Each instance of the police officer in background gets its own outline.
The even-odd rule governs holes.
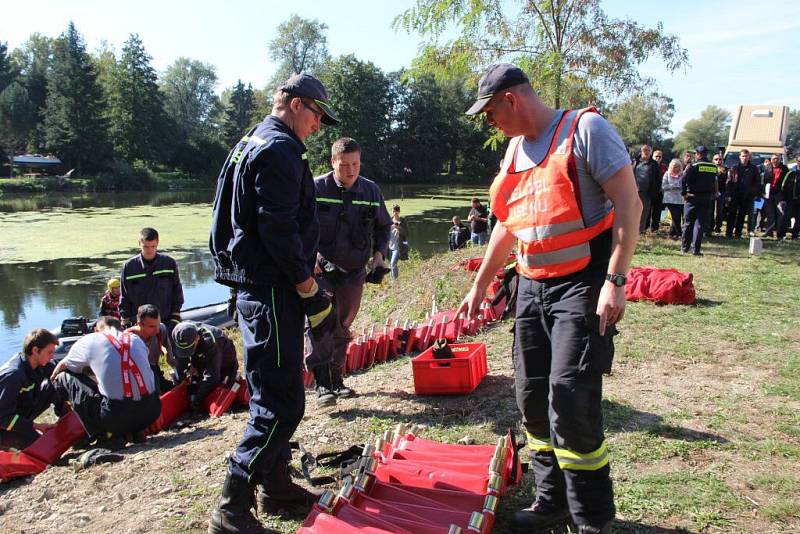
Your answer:
[[[318,264],[319,284],[333,293],[337,319],[332,344],[316,344],[306,363],[313,371],[317,386],[317,406],[335,405],[337,397],[347,398],[355,396],[355,392],[343,384],[343,377],[347,346],[352,337],[349,329],[359,310],[365,282],[380,284],[388,269],[384,267],[390,234],[391,222],[380,188],[376,183],[360,175],[361,148],[353,138],[344,137],[334,142],[331,149],[331,163],[334,170],[314,179],[320,230]],[[371,259],[371,269],[368,274],[366,267]]]
[[[160,316],[170,332],[180,321],[180,312],[184,302],[183,292],[176,261],[168,255],[158,252],[159,234],[155,229],[147,227],[140,230],[139,239],[140,253],[126,261],[122,268],[120,280],[121,281],[119,311],[123,326],[131,326],[135,321],[138,308],[144,304],[152,304],[159,310]]]
[[[685,200],[683,230],[681,248],[683,253],[688,253],[691,248],[693,254],[697,256],[701,255],[700,249],[702,241],[709,219],[709,213],[717,192],[717,166],[707,160],[707,147],[700,145],[695,148],[695,162],[685,170],[682,180],[681,193]]]
[[[307,317],[315,339],[330,334],[335,322],[334,308],[313,277],[319,234],[314,186],[303,140],[320,129],[320,123],[333,124],[340,122],[330,107],[327,91],[319,80],[307,74],[294,74],[274,94],[271,114],[247,133],[232,149],[219,175],[213,208],[210,248],[215,264],[215,280],[237,290],[236,309],[244,347],[245,370],[250,397],[250,416],[241,440],[230,458],[219,504],[211,515],[208,533],[263,532],[263,527],[251,512],[258,487],[258,506],[262,514],[290,514],[305,517],[316,496],[291,480],[288,469],[291,456],[289,441],[303,416],[305,407],[303,347],[304,328]]]

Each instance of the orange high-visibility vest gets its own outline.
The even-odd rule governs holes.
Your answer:
[[[517,272],[531,279],[546,279],[568,275],[584,269],[591,260],[590,240],[614,225],[614,209],[595,224],[586,228],[581,209],[578,177],[572,149],[574,133],[579,119],[586,112],[598,113],[594,106],[578,110],[571,110],[564,113],[556,129],[547,154],[542,162],[530,169],[516,172],[516,155],[524,137],[515,137],[511,141],[500,172],[493,182],[490,193],[492,211],[509,232],[518,239]]]

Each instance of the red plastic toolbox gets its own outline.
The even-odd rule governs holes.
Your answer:
[[[432,348],[428,348],[418,356],[412,360],[412,366],[415,390],[416,394],[429,395],[467,394],[476,388],[487,373],[486,347],[484,343],[450,344],[454,357],[446,359],[434,359]]]

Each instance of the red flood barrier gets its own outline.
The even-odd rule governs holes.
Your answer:
[[[33,443],[23,450],[25,454],[46,464],[53,464],[73,445],[88,434],[78,415],[73,411],[71,411],[59,419],[55,427],[47,431]]]
[[[34,475],[40,473],[46,469],[47,465],[39,460],[28,455],[23,452],[14,452],[0,451],[0,481],[4,482],[12,479]]]

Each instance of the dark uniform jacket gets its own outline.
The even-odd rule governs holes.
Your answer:
[[[379,187],[372,181],[360,176],[356,180],[350,189],[346,189],[337,184],[332,171],[314,179],[320,230],[319,253],[328,261],[347,271],[363,269],[375,252],[380,252],[386,259],[388,252],[388,246],[391,224],[391,218],[385,206],[385,202]]]
[[[796,168],[796,169],[789,171],[784,177],[780,186],[783,200],[790,202],[795,202],[800,201],[800,183],[798,183],[798,177],[800,177],[800,168]]]
[[[715,186],[717,179],[717,166],[714,164],[704,159],[696,162],[686,169],[682,179],[682,184],[681,191],[682,195],[690,195],[688,200],[693,202],[708,200],[714,198]]]
[[[120,277],[121,285],[121,293],[119,309],[122,320],[135,321],[138,307],[144,304],[154,305],[159,311],[162,321],[167,323],[173,315],[178,316],[184,302],[183,292],[176,261],[169,256],[158,252],[152,262],[145,261],[140,254],[129,259],[123,266]]]
[[[207,324],[198,324],[198,332],[200,339],[194,352],[187,362],[178,362],[182,367],[190,364],[202,374],[203,381],[198,391],[198,395],[203,398],[225,377],[233,378],[238,368],[238,363],[235,346],[221,329]],[[185,367],[180,370],[185,372]]]
[[[44,382],[49,388],[49,377],[55,367],[52,363],[36,369],[32,369],[24,353],[18,353],[6,364],[0,368],[0,431],[15,431],[25,435],[33,433],[33,420],[41,414],[33,412],[44,405],[40,397],[46,394],[41,387]]]
[[[276,117],[270,115],[254,128],[231,150],[218,178],[213,209],[213,218],[209,245],[215,264],[215,281],[232,287],[245,286],[291,287],[311,277],[315,263],[319,233],[313,179],[306,157],[306,148],[289,127]]]

